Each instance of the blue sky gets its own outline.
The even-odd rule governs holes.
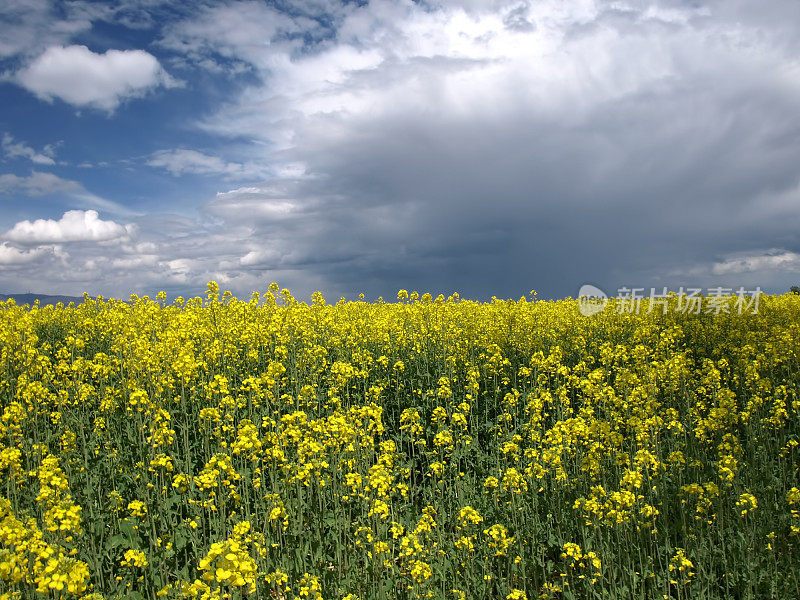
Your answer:
[[[294,2],[162,2],[158,0],[83,1],[18,0],[0,8],[0,291],[127,296],[130,292],[198,295],[212,278],[244,298],[275,280],[303,297],[318,289],[329,297],[392,296],[400,288],[477,297],[518,297],[535,288],[544,297],[572,296],[586,282],[614,293],[618,287],[754,287],[781,292],[800,282],[800,4],[791,0],[707,2],[510,0],[432,2],[303,0]]]

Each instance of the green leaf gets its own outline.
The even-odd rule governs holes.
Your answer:
[[[128,537],[123,534],[116,534],[109,539],[108,547],[111,549],[115,549],[119,547],[128,547],[129,543]]]
[[[175,551],[179,552],[185,549],[188,539],[185,533],[182,529],[175,530],[173,543]]]

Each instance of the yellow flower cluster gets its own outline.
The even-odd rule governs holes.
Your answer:
[[[133,549],[130,549],[125,552],[124,557],[120,564],[123,566],[138,567],[145,567],[148,563],[145,554],[141,551]]]
[[[695,573],[690,570],[694,568],[692,561],[687,558],[684,548],[677,548],[674,555],[670,560],[669,571],[677,576],[682,584],[689,584]],[[679,582],[673,578],[670,582],[673,584],[678,584]]]
[[[739,507],[741,516],[744,517],[758,507],[758,503],[756,497],[754,496],[748,491],[740,495],[738,501],[736,502],[736,506]]]
[[[257,566],[255,561],[251,555],[251,548],[254,537],[249,535],[251,526],[247,520],[235,525],[230,539],[212,544],[206,556],[200,562],[198,568],[204,572],[202,579],[208,583],[226,584],[235,587],[247,586],[250,594],[255,593],[256,586]]]

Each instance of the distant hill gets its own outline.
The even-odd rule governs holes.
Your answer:
[[[0,301],[5,301],[11,299],[15,300],[17,305],[22,305],[26,304],[31,305],[38,299],[41,306],[50,305],[54,305],[60,302],[67,306],[71,301],[79,305],[84,300],[83,296],[76,297],[72,296],[38,294],[30,293],[24,294],[12,294],[10,295],[0,294]]]

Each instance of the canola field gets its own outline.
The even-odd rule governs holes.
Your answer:
[[[134,598],[369,600],[426,598],[444,600],[800,598],[800,295],[763,296],[756,313],[685,314],[674,299],[655,310],[624,311],[613,301],[600,315],[581,316],[576,301],[495,300],[481,303],[400,291],[397,301],[327,303],[319,293],[306,305],[275,285],[245,302],[211,284],[205,297],[165,303],[165,297],[86,301],[77,307],[20,307],[9,301],[0,304],[0,598]]]

